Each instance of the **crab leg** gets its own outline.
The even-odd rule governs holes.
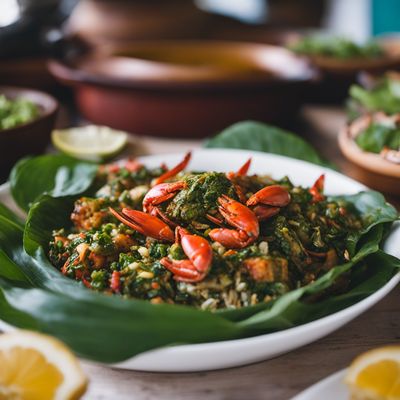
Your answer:
[[[163,174],[157,178],[154,179],[152,183],[153,186],[157,185],[164,182],[170,178],[176,175],[180,172],[186,167],[190,160],[191,156],[191,152],[188,152],[185,156],[183,160],[174,167]]]
[[[309,190],[313,198],[313,202],[318,202],[324,200],[325,196],[323,194],[325,178],[325,174],[322,174],[315,182],[314,184]]]
[[[202,280],[207,274],[211,265],[212,259],[212,249],[208,241],[199,235],[194,235],[185,229],[178,226],[176,229],[176,241],[180,243],[184,252],[188,258],[187,260],[173,260],[167,257],[162,258],[160,262],[163,266],[174,274],[174,279],[186,282],[197,282]]]
[[[241,176],[245,176],[247,173],[250,167],[252,160],[251,156],[241,167],[236,173],[236,175]]]
[[[117,211],[110,207],[109,210],[119,221],[145,236],[149,236],[157,240],[163,241],[174,242],[174,234],[170,227],[164,222],[156,217],[141,211],[134,210],[126,208],[123,208],[121,213],[117,212]]]
[[[230,172],[226,173],[226,177],[230,180],[234,187],[235,191],[241,202],[245,203],[247,199],[242,189],[239,184],[236,183],[234,178],[237,177],[246,175],[249,169],[251,164],[252,158],[250,157],[239,169],[237,172]]]
[[[217,228],[210,231],[209,235],[211,239],[218,242],[224,246],[230,248],[242,248],[247,246],[255,241],[259,235],[259,224],[256,215],[247,207],[239,202],[224,195],[218,198],[219,210],[226,222],[237,229]]]

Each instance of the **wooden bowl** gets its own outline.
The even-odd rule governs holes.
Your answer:
[[[50,141],[50,135],[55,123],[55,119],[58,108],[58,102],[51,96],[43,92],[30,89],[20,88],[14,87],[0,86],[0,93],[10,99],[23,98],[29,100],[38,105],[40,113],[39,117],[25,124],[9,129],[0,130],[0,175],[2,179],[7,176],[10,169],[15,163],[19,159],[23,156],[42,153]]]
[[[370,115],[365,115],[348,124],[340,131],[338,138],[340,148],[345,157],[354,165],[354,177],[370,187],[389,194],[400,196],[400,164],[396,164],[385,159],[378,154],[364,151],[358,147],[353,138],[353,134],[350,133],[350,128],[354,124],[364,125],[365,119],[370,118]]]
[[[215,133],[232,123],[246,119],[254,119],[269,122],[290,118],[299,108],[304,90],[316,76],[314,71],[305,60],[280,47],[248,43],[203,41],[162,41],[133,44],[126,47],[89,55],[70,62],[51,61],[50,69],[54,76],[66,84],[74,86],[78,105],[83,115],[95,123],[140,134],[175,137],[204,137]]]

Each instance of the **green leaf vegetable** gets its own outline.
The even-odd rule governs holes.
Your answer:
[[[99,165],[81,161],[62,155],[44,155],[32,158],[25,158],[19,161],[14,167],[10,176],[11,193],[15,201],[23,210],[27,212],[31,204],[41,195],[47,193],[56,197],[84,193],[93,183]]]
[[[327,167],[333,168],[332,164],[322,159],[314,148],[298,136],[292,133],[270,125],[254,121],[243,121],[235,124],[227,128],[216,136],[210,139],[205,143],[205,147],[212,148],[226,148],[241,149],[259,151],[291,157]]]
[[[355,138],[355,141],[360,148],[368,152],[379,153],[385,148],[396,150],[400,149],[400,129],[396,127],[392,127],[376,123],[370,125]]]
[[[393,76],[386,75],[379,80],[372,88],[365,88],[359,85],[352,85],[349,92],[350,96],[348,107],[349,115],[352,119],[360,115],[360,112],[366,111],[368,112],[381,111],[387,114],[394,114],[400,112],[400,80]]]

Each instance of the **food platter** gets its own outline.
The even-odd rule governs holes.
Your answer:
[[[387,284],[370,296],[348,308],[312,322],[278,332],[242,339],[200,344],[178,345],[146,352],[113,366],[126,369],[169,372],[210,370],[238,366],[271,358],[312,342],[336,330],[368,309],[390,292],[400,280],[400,275],[396,275]],[[206,170],[227,171],[236,170],[250,155],[253,159],[251,173],[270,173],[275,179],[287,175],[298,185],[310,186],[321,173],[326,173],[326,194],[353,194],[365,189],[363,185],[337,172],[302,161],[296,160],[281,156],[249,151],[212,149],[193,152],[193,156],[190,167],[193,170]],[[144,156],[140,161],[149,166],[156,166],[163,162],[170,166],[175,164],[181,160],[183,154]],[[399,257],[400,253],[396,245],[400,239],[400,228],[396,225],[385,245],[385,251]],[[8,187],[4,185],[0,191],[0,201],[10,204],[10,197]],[[9,326],[1,324],[1,329],[8,330]]]

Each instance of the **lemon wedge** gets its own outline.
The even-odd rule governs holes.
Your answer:
[[[72,400],[79,399],[87,389],[87,379],[82,371],[78,361],[66,346],[59,341],[49,336],[27,331],[17,331],[12,333],[0,335],[0,400]]]
[[[356,358],[350,366],[346,375],[345,382],[349,386],[352,400],[400,400],[400,346],[387,346],[369,351]]]
[[[119,153],[126,145],[128,136],[126,132],[115,130],[105,126],[87,125],[89,126],[78,127],[60,130],[54,130],[52,133],[52,142],[55,147],[62,152],[73,157],[85,160],[94,161],[101,161],[111,157]]]

